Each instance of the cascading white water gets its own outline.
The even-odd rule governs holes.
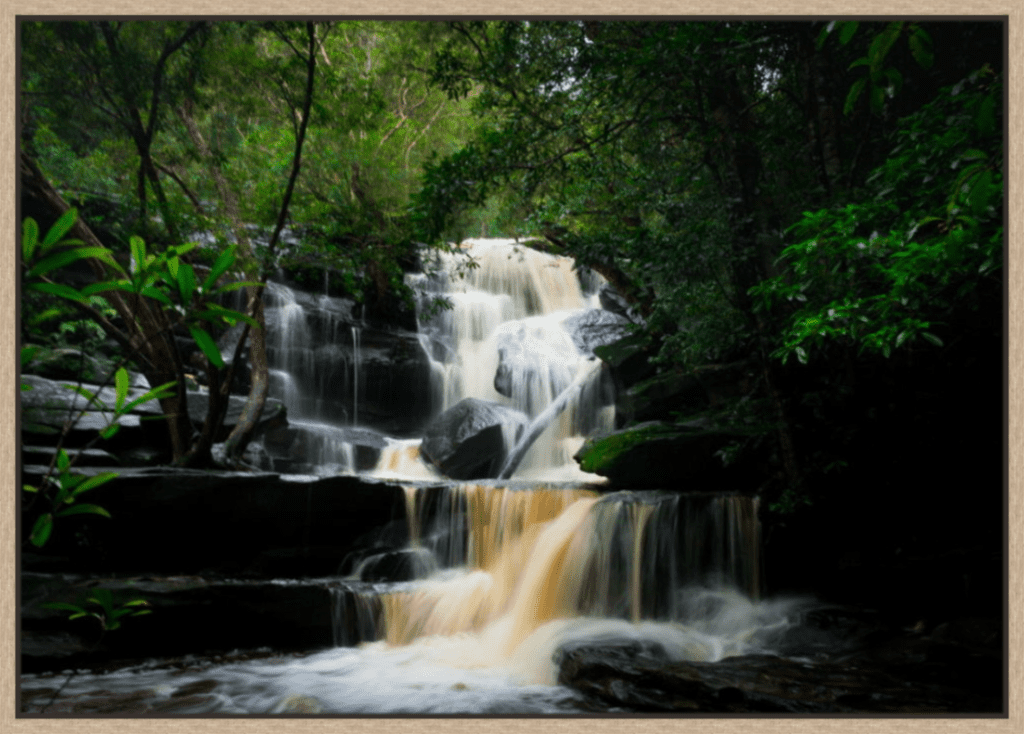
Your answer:
[[[426,351],[431,360],[433,380],[432,391],[439,401],[437,412],[451,407],[464,398],[476,398],[506,404],[523,411],[531,420],[544,412],[581,373],[593,371],[593,379],[601,379],[594,362],[580,351],[563,323],[569,316],[600,306],[596,296],[585,296],[571,259],[544,254],[507,239],[479,239],[463,242],[458,253],[440,255],[441,273],[431,278],[419,276],[410,279],[421,292],[421,303],[442,296],[452,307],[428,318],[421,313],[420,329]],[[579,391],[526,451],[513,476],[517,478],[601,480],[580,471],[572,458],[584,439],[585,427],[594,431],[613,427],[615,407],[600,403],[600,391]],[[516,438],[510,434],[507,438],[509,451]]]

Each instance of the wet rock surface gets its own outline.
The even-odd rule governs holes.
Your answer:
[[[90,491],[90,501],[107,509],[114,520],[89,514],[65,523],[66,531],[56,531],[45,547],[26,560],[42,559],[47,569],[70,572],[171,573],[304,577],[333,574],[341,561],[353,549],[356,539],[404,515],[404,491],[396,484],[350,476],[315,477],[253,472],[208,471],[162,468],[119,468],[119,477]],[[41,466],[23,467],[26,483],[38,482],[46,469]],[[83,475],[105,470],[101,467],[82,467]],[[44,561],[62,557],[63,564]],[[23,564],[25,571],[39,568]]]
[[[22,672],[30,673],[70,668],[102,666],[112,661],[141,660],[193,653],[202,654],[270,646],[281,652],[331,647],[335,632],[350,645],[373,638],[373,625],[368,632],[354,613],[333,615],[338,604],[352,608],[352,587],[332,579],[302,582],[219,580],[190,576],[166,577],[144,576],[118,579],[80,578],[58,575],[24,574],[21,643]],[[151,614],[135,619],[126,617],[116,633],[102,634],[98,621],[91,617],[68,621],[69,611],[48,609],[45,604],[53,602],[86,605],[86,597],[96,588],[109,589],[117,605],[138,597],[146,600]]]
[[[503,432],[508,429],[517,438],[528,423],[527,415],[505,405],[468,397],[443,413],[427,426],[421,447],[421,455],[433,464],[446,476],[456,479],[496,478],[507,453]]]
[[[658,646],[631,641],[565,646],[556,653],[560,683],[579,691],[604,710],[641,713],[736,713],[817,714],[868,713],[887,715],[913,713],[946,715],[951,713],[994,714],[1003,711],[1002,684],[1004,667],[1000,649],[940,641],[938,629],[930,635],[877,630],[852,645],[857,648],[838,654],[791,658],[760,654],[739,655],[714,662],[671,662]],[[964,626],[963,621],[948,623],[951,627]]]

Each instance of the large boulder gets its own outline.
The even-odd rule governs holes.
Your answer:
[[[623,316],[603,309],[590,309],[567,317],[562,323],[563,327],[570,335],[574,343],[581,353],[588,357],[594,356],[594,348],[614,343],[630,333],[629,327],[631,322]]]
[[[679,491],[703,491],[707,489],[707,480],[714,477],[717,489],[729,489],[723,485],[723,464],[715,454],[730,442],[746,436],[747,432],[718,426],[700,419],[684,424],[673,424],[655,421],[636,425],[609,434],[588,439],[574,457],[584,471],[607,477],[614,488],[635,489],[667,489]]]
[[[420,454],[447,476],[456,479],[496,478],[508,452],[505,435],[511,436],[513,444],[518,439],[528,423],[528,418],[524,413],[508,406],[474,398],[466,398],[440,415],[427,426]]]

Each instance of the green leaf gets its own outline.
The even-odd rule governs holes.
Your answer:
[[[120,429],[120,425],[116,423],[113,423],[100,431],[100,436],[104,439],[109,439],[113,437]]]
[[[868,66],[870,63],[868,57],[862,57],[857,59],[849,65],[848,70],[851,70],[857,67],[862,66]]]
[[[867,56],[869,60],[871,69],[873,74],[881,72],[883,62],[902,31],[903,22],[892,22],[874,38],[869,47]]]
[[[204,281],[202,286],[204,291],[209,292],[219,277],[230,268],[235,261],[234,247],[230,247],[221,253],[218,257]]]
[[[22,486],[23,490],[31,493],[38,493],[38,488],[31,485],[26,484]]]
[[[26,289],[46,293],[70,300],[86,304],[87,300],[82,293],[69,286],[63,284],[53,283],[31,282],[26,285]]]
[[[146,250],[144,241],[139,236],[131,236],[130,243],[132,257],[130,269],[131,273],[135,274],[145,269],[147,263],[146,256]]]
[[[235,310],[226,308],[214,303],[209,303],[206,310],[194,314],[195,318],[204,319],[212,321],[224,320],[231,324],[242,321],[255,328],[259,328],[258,322],[248,315]]]
[[[184,263],[178,268],[177,277],[177,281],[180,295],[183,304],[188,305],[191,301],[196,289],[196,283],[194,271],[191,265]]]
[[[150,285],[142,289],[141,295],[151,298],[160,302],[167,306],[173,306],[173,303],[169,297],[163,292],[154,286]]]
[[[204,330],[198,327],[190,326],[189,330],[194,340],[204,354],[211,363],[218,368],[224,368],[224,361],[216,344],[210,335]]]
[[[106,483],[119,476],[119,472],[102,472],[86,479],[81,485],[74,489],[73,494],[76,496]]]
[[[68,250],[64,250],[45,258],[33,266],[26,274],[26,278],[34,278],[65,266],[78,260],[90,258],[98,259],[110,263],[115,262],[109,249],[102,247],[78,247]]]
[[[230,292],[244,287],[253,286],[261,286],[265,285],[264,283],[247,281],[245,282],[232,282],[216,290],[217,293]]]
[[[921,332],[922,337],[931,343],[937,346],[942,347],[943,343],[941,339],[937,336],[929,332]]]
[[[797,346],[794,351],[795,351],[798,361],[802,364],[807,364],[808,360],[808,356],[806,351],[803,347]]]
[[[129,386],[129,378],[127,370],[123,367],[120,367],[115,374],[115,389],[116,393],[115,412],[121,412],[128,394]]]
[[[124,409],[124,413],[133,409],[138,405],[155,399],[159,400],[167,397],[171,397],[175,394],[172,388],[176,387],[176,381],[170,381],[149,390],[142,395],[129,402]]]
[[[47,513],[40,516],[35,523],[29,539],[31,543],[37,547],[42,547],[46,543],[52,532],[53,518],[51,514]]]
[[[912,55],[916,62],[923,68],[927,69],[932,66],[934,59],[932,48],[932,41],[929,35],[918,26],[914,25],[908,44]]]
[[[859,25],[859,21],[848,21],[841,24],[842,26],[839,35],[839,40],[841,45],[845,45],[849,43],[856,31]]]
[[[22,246],[23,252],[23,260],[26,264],[30,262],[38,245],[38,226],[34,219],[28,217],[23,220]]]
[[[57,512],[57,516],[62,517],[81,514],[95,514],[110,518],[110,513],[102,507],[94,504],[77,504],[72,507],[65,508]]]
[[[862,92],[867,81],[867,77],[862,77],[855,81],[851,86],[844,105],[844,115],[849,116],[853,109],[859,96]]]
[[[979,134],[985,136],[992,135],[995,131],[995,105],[996,101],[995,96],[991,95],[985,97],[979,105],[975,118],[975,123]]]
[[[77,217],[77,210],[74,208],[69,208],[54,224],[47,233],[42,243],[44,248],[51,247],[59,242],[74,224]]]
[[[69,457],[67,453],[64,449],[60,449],[57,454],[57,459],[56,463],[58,468],[63,472],[68,470],[70,465]]]

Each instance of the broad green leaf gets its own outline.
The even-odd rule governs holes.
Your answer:
[[[124,603],[122,606],[126,607],[141,606],[150,606],[151,604],[148,600],[142,599],[135,599]]]
[[[78,260],[90,258],[101,260],[108,263],[115,262],[109,249],[102,247],[78,247],[68,250],[64,250],[47,257],[34,265],[26,274],[26,278],[34,278],[65,266]]]
[[[218,368],[224,368],[224,361],[216,344],[210,335],[204,330],[198,327],[190,326],[189,330],[194,340],[201,350],[211,363]]]
[[[816,40],[816,48],[820,50],[824,43],[827,39],[828,35],[832,32],[838,21],[830,21],[822,30],[819,34]]]
[[[64,449],[60,449],[57,454],[57,458],[56,463],[58,468],[63,472],[68,470],[70,465],[70,460],[68,454]]]
[[[203,290],[209,292],[219,277],[230,268],[235,261],[234,247],[230,247],[219,255],[203,283]]]
[[[995,133],[995,106],[996,100],[994,95],[989,95],[980,103],[975,118],[975,122],[979,134],[987,136]]]
[[[130,272],[134,274],[145,269],[147,263],[145,243],[139,236],[131,236],[130,243],[132,257],[131,261]]]
[[[861,57],[854,61],[849,65],[848,70],[851,70],[857,67],[862,66],[868,66],[870,63],[868,57]]]
[[[31,485],[26,484],[22,486],[23,490],[31,493],[38,493],[38,488]]]
[[[128,394],[129,386],[130,382],[127,370],[124,367],[120,367],[115,374],[115,388],[116,394],[115,411],[121,412]]]
[[[73,208],[69,208],[54,224],[47,233],[42,243],[45,249],[51,247],[59,242],[74,224],[77,217],[77,210]]]
[[[42,547],[46,543],[52,532],[53,518],[51,514],[47,513],[40,516],[35,523],[29,541],[37,547]]]
[[[167,262],[167,269],[171,276],[176,282],[177,279],[180,262],[179,258],[175,257],[170,257]]]
[[[100,431],[100,436],[104,439],[109,439],[113,437],[120,429],[120,425],[116,423],[113,423]]]
[[[169,297],[163,292],[154,286],[150,285],[142,289],[141,294],[147,297],[152,298],[162,303],[167,306],[173,306],[173,303]]]
[[[885,93],[884,87],[876,86],[872,86],[870,93],[871,110],[877,114],[881,113],[884,107]]]
[[[82,303],[86,303],[87,299],[82,293],[67,285],[55,283],[51,283],[31,282],[26,285],[26,289],[46,293],[70,300]]]
[[[22,244],[23,254],[23,261],[27,264],[32,258],[38,245],[38,226],[34,219],[28,217],[23,220]]]
[[[883,62],[902,31],[903,22],[894,22],[890,24],[874,38],[869,47],[868,54],[869,64],[873,73],[878,73],[881,71]]]
[[[75,496],[102,485],[119,476],[118,472],[102,472],[86,479],[82,484],[75,489],[73,493]]]
[[[70,491],[81,484],[87,479],[86,475],[78,474],[63,473],[60,478],[60,485],[63,490]]]
[[[937,346],[942,347],[944,342],[937,336],[929,332],[921,332],[922,337],[931,343]]]
[[[859,21],[848,21],[841,24],[842,27],[839,34],[839,40],[841,45],[845,45],[849,43],[859,26]]]
[[[183,304],[188,305],[191,301],[196,290],[196,284],[194,271],[191,265],[184,263],[178,268],[177,277],[177,281],[180,295]]]
[[[57,512],[57,516],[61,517],[65,517],[73,515],[86,514],[95,514],[110,518],[110,513],[104,508],[94,504],[78,504],[71,507],[65,508]]]

